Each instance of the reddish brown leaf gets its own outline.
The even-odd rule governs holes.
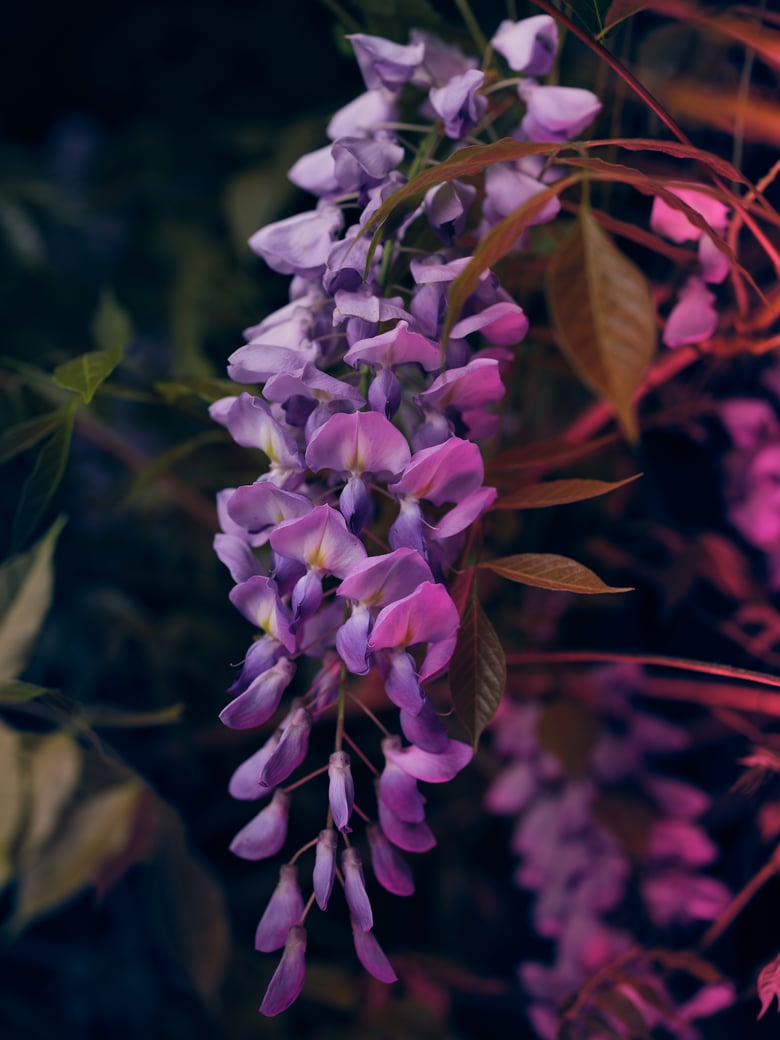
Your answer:
[[[597,451],[601,448],[615,442],[617,435],[609,434],[585,443],[578,443],[562,440],[549,440],[522,445],[506,450],[496,457],[488,466],[488,474],[497,473],[540,466],[555,467],[560,464],[576,460]]]
[[[560,591],[568,591],[585,594],[619,593],[633,591],[630,587],[611,587],[607,585],[587,567],[569,558],[555,554],[532,553],[515,555],[481,563],[480,567],[490,570],[510,580],[537,587]]]
[[[610,482],[592,479],[565,479],[529,485],[514,491],[495,502],[493,509],[529,509],[546,507],[571,503],[597,497],[619,488],[637,479],[641,473],[620,481]]]
[[[461,621],[456,647],[449,665],[449,680],[453,703],[456,712],[476,749],[481,733],[496,712],[505,688],[506,676],[506,666],[503,648],[493,626],[476,597],[472,596]]]
[[[654,354],[656,341],[655,311],[646,280],[639,268],[619,251],[587,210],[583,209],[579,220],[570,234],[552,257],[548,270],[547,298],[559,345],[585,384],[613,407],[627,437],[636,441],[638,433],[632,398],[641,384]]]

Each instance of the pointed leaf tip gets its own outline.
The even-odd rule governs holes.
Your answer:
[[[612,587],[607,585],[593,572],[583,565],[569,558],[555,554],[532,553],[515,555],[481,563],[480,567],[494,572],[506,578],[520,583],[558,591],[568,591],[583,594],[622,593],[633,591],[632,587]]]

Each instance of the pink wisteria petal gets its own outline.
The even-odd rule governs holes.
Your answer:
[[[671,348],[689,344],[702,342],[712,337],[718,326],[718,314],[714,306],[715,297],[700,278],[692,275],[681,290],[676,304],[668,316],[662,338],[665,345]]]
[[[319,350],[315,342],[302,340],[296,348],[272,345],[261,342],[254,342],[246,344],[230,355],[227,371],[229,378],[238,383],[263,383],[279,373],[301,374],[306,365],[316,361],[319,355]]]
[[[301,473],[304,468],[303,461],[291,436],[273,416],[268,406],[262,399],[244,392],[234,398],[221,399],[210,406],[209,413],[212,418],[226,426],[234,440],[243,447],[260,449],[270,460],[272,473],[276,469],[282,476],[287,473]]]
[[[443,411],[449,406],[461,410],[482,410],[499,401],[505,395],[505,388],[500,375],[499,362],[492,358],[483,357],[474,359],[464,366],[448,370],[437,377],[428,389],[419,395],[418,400],[421,405]]]
[[[595,94],[582,88],[538,85],[528,81],[520,86],[519,91],[527,107],[521,125],[522,134],[529,140],[543,142],[561,142],[574,139],[592,123],[602,108],[602,104]]]
[[[311,438],[306,453],[306,464],[314,471],[331,470],[356,476],[372,474],[381,478],[401,472],[410,460],[411,452],[406,438],[387,418],[373,411],[348,414],[339,413],[332,416]]]
[[[383,888],[395,895],[404,897],[414,894],[415,887],[411,869],[408,864],[388,840],[377,825],[372,825],[367,828],[367,833],[370,849],[372,867],[377,880]]]
[[[415,779],[433,783],[441,783],[451,781],[471,760],[474,751],[471,746],[457,740],[450,740],[446,751],[439,754],[432,754],[415,746],[398,749],[391,747],[385,750],[386,758]]]
[[[396,706],[412,715],[417,715],[421,711],[424,700],[424,695],[419,683],[415,663],[410,654],[400,651],[392,652],[384,677],[385,691],[390,699]]]
[[[497,497],[497,489],[483,486],[470,494],[461,502],[448,512],[429,532],[429,536],[438,539],[449,538],[463,531],[488,510]]]
[[[469,69],[462,73],[454,76],[442,86],[432,88],[429,93],[431,106],[436,114],[443,120],[445,134],[452,139],[459,140],[469,133],[487,109],[488,102],[487,98],[477,93],[484,83],[485,75],[481,70]]]
[[[419,364],[425,371],[432,371],[440,367],[442,361],[441,348],[421,334],[411,331],[407,321],[400,320],[394,328],[385,333],[355,342],[344,357],[346,363],[355,367],[364,364],[385,367],[393,367],[400,364],[413,363]]]
[[[243,828],[236,835],[230,845],[231,852],[243,859],[255,861],[270,857],[279,852],[286,840],[288,825],[288,816],[291,796],[284,791],[276,791],[270,803]]]
[[[404,648],[423,642],[433,642],[449,638],[459,628],[459,617],[455,605],[443,585],[424,581],[409,595],[383,608],[377,618],[367,645],[371,651],[390,648]]]
[[[350,830],[348,825],[354,803],[354,785],[352,777],[349,753],[342,751],[336,751],[330,755],[328,771],[329,783],[328,801],[333,820],[337,830],[343,833]]]
[[[280,599],[276,583],[271,579],[262,575],[256,575],[235,586],[229,594],[230,601],[251,623],[280,642],[288,652],[292,653],[295,649],[295,636],[292,631],[292,618],[289,610]]]
[[[341,325],[347,318],[358,317],[373,324],[392,320],[408,322],[410,316],[403,306],[402,297],[380,297],[367,290],[359,291],[350,291],[342,289],[334,293],[335,307],[333,313],[333,326]],[[352,363],[346,356],[347,363]]]
[[[383,982],[390,984],[397,981],[397,976],[389,961],[379,945],[372,931],[363,931],[353,919],[353,936],[356,954],[363,967],[374,977]]]
[[[499,163],[487,168],[485,175],[485,199],[483,205],[483,214],[486,222],[491,226],[506,217],[534,196],[545,190],[548,185],[521,169],[514,163]],[[531,225],[545,223],[555,218],[560,211],[560,201],[554,195],[531,220]]]
[[[528,331],[529,323],[521,307],[513,302],[498,302],[471,316],[460,320],[452,328],[452,337],[461,338],[478,331],[491,343],[500,346],[510,346],[520,342]]]
[[[298,562],[318,574],[333,574],[339,577],[345,577],[354,565],[366,558],[366,551],[361,541],[348,531],[344,518],[338,511],[327,505],[314,507],[307,515],[280,523],[271,534],[270,543],[275,552],[282,556]]]
[[[354,925],[363,932],[369,931],[373,925],[373,917],[372,910],[365,886],[360,855],[354,847],[349,847],[342,852],[342,866],[345,896]]]
[[[408,823],[399,817],[380,799],[378,803],[379,824],[386,838],[397,847],[410,852],[427,852],[436,845],[436,838],[426,823]]]
[[[383,750],[385,754],[385,767],[380,775],[377,785],[378,797],[404,821],[412,823],[424,822],[425,817],[425,799],[418,789],[416,779],[403,769],[388,756],[389,749],[400,749],[400,738],[391,736],[383,741]]]
[[[394,92],[409,81],[424,59],[425,49],[423,43],[415,43],[405,46],[380,37],[363,34],[354,34],[346,36],[352,46],[367,88],[372,91],[382,87]]]
[[[651,210],[650,223],[652,230],[676,243],[699,240],[706,233],[691,223],[683,211],[675,208],[664,199],[656,196]],[[726,230],[730,208],[705,192],[692,187],[684,187],[670,186],[668,190],[695,211],[700,214],[715,232],[722,236]]]
[[[218,558],[227,568],[234,582],[241,583],[253,576],[259,574],[262,569],[260,563],[245,539],[232,534],[219,533],[214,536],[213,547]]]
[[[309,398],[321,404],[333,402],[343,402],[355,409],[362,407],[365,403],[363,396],[350,384],[342,380],[336,379],[322,371],[313,364],[307,363],[299,373],[283,372],[273,376],[267,380],[263,390],[264,397],[270,402],[286,403],[291,397],[298,396]]]
[[[298,880],[298,870],[296,866],[285,864],[280,867],[280,879],[258,924],[255,936],[255,949],[261,952],[272,952],[284,946],[291,928],[298,924],[304,909],[304,903]]]
[[[417,451],[411,458],[400,479],[387,488],[393,493],[406,495],[417,500],[424,499],[437,505],[460,500],[480,487],[484,476],[484,465],[478,445],[456,437],[451,437],[442,443]]]
[[[381,607],[410,594],[421,582],[434,581],[429,566],[417,551],[407,548],[401,548],[390,553],[367,558],[355,566],[351,572],[337,588],[337,595],[363,604],[368,607]]]
[[[280,1014],[289,1008],[300,994],[305,978],[306,928],[296,925],[289,931],[281,960],[269,984],[259,1010],[264,1015],[270,1017]]]
[[[308,751],[308,744],[312,721],[311,715],[306,708],[300,707],[294,709],[277,745],[263,767],[259,779],[260,786],[267,789],[275,787],[284,780],[302,764]]]
[[[237,697],[222,710],[219,716],[224,725],[234,729],[243,729],[261,725],[273,716],[279,705],[283,693],[293,678],[296,668],[295,664],[287,657],[283,657],[270,668],[259,676]]]
[[[551,71],[558,45],[557,25],[549,15],[538,15],[518,21],[505,20],[501,22],[491,41],[493,48],[503,56],[512,70],[532,76],[543,76]]]
[[[263,259],[274,270],[281,274],[301,276],[305,278],[315,278],[323,274],[329,253],[336,234],[343,228],[344,220],[341,210],[334,205],[320,205],[317,210],[305,212],[265,226],[249,239],[250,248]]]
[[[410,743],[432,754],[439,754],[447,750],[449,738],[447,731],[430,698],[424,695],[422,706],[415,716],[403,710],[399,711],[399,717],[402,733]]]
[[[231,796],[238,800],[256,800],[268,794],[268,789],[260,786],[259,779],[262,770],[278,744],[281,736],[281,730],[276,730],[261,748],[237,767],[230,779],[228,786],[228,790]]]
[[[392,95],[380,88],[366,91],[337,111],[331,119],[326,128],[326,134],[332,140],[344,137],[354,137],[367,136],[382,128],[382,124],[395,121],[398,117],[398,106]]]
[[[725,280],[731,269],[731,263],[727,255],[721,251],[709,236],[702,234],[698,244],[698,253],[701,266],[701,275],[704,281],[710,284],[718,284]]]
[[[264,533],[264,538],[254,543],[259,545],[267,541],[267,531],[285,520],[305,515],[312,510],[312,502],[303,495],[281,489],[269,481],[238,487],[227,502],[227,512],[232,521],[250,534]]]

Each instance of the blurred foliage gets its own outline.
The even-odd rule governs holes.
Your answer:
[[[274,882],[274,864],[250,871],[225,851],[245,812],[226,798],[226,780],[254,738],[220,728],[215,719],[247,640],[246,625],[226,604],[229,581],[211,552],[216,489],[253,480],[256,468],[208,421],[207,404],[232,389],[222,373],[242,329],[285,300],[286,282],[261,267],[244,246],[249,233],[304,203],[283,175],[298,155],[321,144],[327,115],[361,89],[343,32],[361,30],[403,39],[411,23],[467,40],[455,3],[391,0],[248,5],[143,1],[129,6],[11,8],[0,47],[5,96],[21,99],[0,116],[0,299],[5,317],[0,380],[0,457],[5,491],[0,510],[0,859],[0,1034],[13,1040],[126,1038],[403,1037],[459,1038],[527,1034],[513,967],[520,956],[545,956],[543,940],[519,951],[517,922],[526,918],[529,899],[512,885],[506,827],[481,812],[481,791],[497,764],[483,748],[476,769],[429,803],[440,846],[416,868],[418,894],[409,902],[377,897],[378,928],[404,982],[393,991],[367,980],[356,966],[347,931],[318,918],[310,932],[311,963],[303,999],[282,1021],[259,1021],[255,1009],[272,966],[250,953],[256,916]],[[661,647],[706,657],[717,634],[719,655],[756,666],[755,615],[742,619],[735,603],[751,603],[776,631],[778,609],[760,590],[761,562],[726,529],[716,455],[723,447],[711,401],[756,387],[758,369],[738,357],[656,390],[639,459],[610,436],[578,454],[557,441],[561,415],[577,414],[589,400],[543,337],[527,343],[530,377],[511,392],[523,439],[546,443],[548,465],[581,482],[595,475],[616,484],[643,468],[646,479],[613,504],[583,502],[553,514],[499,513],[495,548],[508,554],[516,542],[566,547],[626,583],[642,582],[630,607],[590,602],[566,613],[560,635],[572,645]],[[614,53],[630,54],[642,78],[693,131],[698,145],[739,161],[755,181],[774,163],[777,138],[776,67],[759,54],[750,92],[737,90],[746,60],[731,22],[691,21],[681,4],[677,13],[645,11],[605,36]],[[542,642],[559,622],[560,601],[513,597],[485,567],[479,586],[503,643]],[[628,134],[657,135],[655,118],[605,79],[583,48],[567,45],[565,56],[579,82],[599,85]],[[591,734],[585,714],[571,720],[571,701],[552,701],[542,726],[546,744],[575,774]],[[648,213],[622,186],[604,184],[595,203],[638,226]],[[595,33],[643,4],[566,4]],[[539,301],[544,288],[539,269],[506,260],[512,286]],[[489,653],[482,672],[485,705],[471,721],[475,735],[494,700],[502,665]],[[317,821],[318,799],[302,791],[295,828],[306,841]],[[508,13],[502,2],[474,5],[487,33]],[[715,790],[727,785],[720,765],[702,752],[700,765]],[[717,1036],[751,1025],[753,1011],[737,1008]],[[765,903],[738,933],[735,949],[765,923]],[[493,645],[493,624],[480,612],[472,638]],[[749,837],[727,860],[727,871],[755,852]],[[735,834],[736,808],[726,806],[720,833]],[[766,285],[768,262],[758,255],[753,270]],[[652,171],[663,179],[670,165],[657,154]],[[734,950],[725,969],[746,974]],[[518,452],[504,466],[526,466]]]

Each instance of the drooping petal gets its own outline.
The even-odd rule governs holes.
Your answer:
[[[447,512],[436,525],[432,526],[427,532],[429,539],[438,540],[449,538],[463,531],[488,510],[497,497],[497,489],[490,487],[481,487],[469,494],[452,509]]]
[[[237,697],[224,708],[219,716],[224,725],[234,729],[243,729],[261,725],[269,719],[278,708],[282,694],[291,681],[295,673],[295,665],[288,657],[282,657],[270,668],[259,676]]]
[[[335,174],[334,159],[330,144],[315,151],[301,156],[289,170],[287,176],[290,181],[298,187],[319,197],[336,194],[340,191],[340,185]]]
[[[220,561],[227,567],[234,582],[240,583],[261,572],[261,565],[245,538],[230,534],[219,533],[214,536],[213,545],[215,553]]]
[[[416,716],[401,709],[399,717],[402,733],[410,743],[432,754],[439,754],[447,750],[449,743],[449,737],[446,729],[438,715],[430,698],[424,695],[422,707]]]
[[[682,210],[675,208],[664,199],[656,196],[653,201],[650,220],[652,230],[676,243],[699,240],[703,236],[707,237],[705,232],[693,224]],[[705,192],[693,187],[685,187],[669,186],[668,190],[696,212],[700,214],[715,232],[721,235],[725,233],[728,221],[729,207]]]
[[[286,491],[268,481],[238,487],[227,503],[227,513],[234,522],[251,534],[265,533],[264,539],[254,544],[262,544],[267,540],[268,529],[274,527],[284,520],[302,516],[308,513],[312,507],[311,501],[302,494]]]
[[[235,855],[248,860],[260,860],[275,855],[283,846],[287,835],[288,817],[290,802],[290,795],[282,791],[276,791],[270,803],[236,835],[230,845],[230,849]]]
[[[344,137],[368,136],[376,131],[383,123],[396,121],[398,113],[397,105],[384,89],[372,89],[362,94],[337,111],[331,119],[326,129],[327,136],[332,140]]]
[[[255,949],[261,952],[271,952],[284,946],[290,929],[298,923],[303,913],[304,903],[298,880],[298,867],[286,864],[280,867],[280,875],[278,883],[260,920],[255,934]]]
[[[457,740],[450,740],[446,750],[438,754],[433,754],[414,746],[404,748],[388,747],[385,751],[386,758],[415,779],[433,783],[448,782],[468,764],[473,756],[473,750],[471,746]]]
[[[393,141],[375,137],[347,137],[337,139],[330,149],[333,158],[335,178],[340,188],[345,192],[361,191],[384,180],[388,173],[399,165],[404,157],[404,149]]]
[[[426,823],[409,823],[403,820],[386,805],[380,798],[378,804],[379,823],[384,834],[390,842],[403,850],[413,852],[426,852],[435,846],[436,840],[432,832]]]
[[[355,342],[344,357],[345,362],[357,368],[361,364],[391,368],[402,364],[417,363],[426,371],[433,371],[441,366],[441,348],[421,334],[411,331],[407,321],[401,319],[390,331]]]
[[[281,274],[291,275],[295,274],[310,279],[322,275],[333,240],[345,223],[340,209],[332,205],[320,205],[317,210],[304,212],[266,226],[254,234],[249,241],[250,248],[257,254],[274,270]]]
[[[343,833],[350,830],[348,825],[354,802],[354,785],[351,772],[350,759],[348,753],[343,751],[336,751],[330,755],[328,772],[329,780],[329,805],[336,828]]]
[[[281,737],[281,730],[276,730],[260,749],[238,766],[232,775],[228,785],[228,790],[231,796],[240,800],[255,800],[268,794],[268,789],[260,786],[259,778],[263,768],[278,744]]]
[[[292,1005],[301,992],[305,977],[306,930],[303,926],[295,926],[289,931],[281,960],[269,984],[259,1010],[263,1014],[270,1017],[280,1014]]]
[[[679,294],[677,303],[668,316],[662,338],[666,346],[672,347],[701,342],[710,338],[715,332],[718,322],[718,314],[714,306],[715,296],[707,288],[702,279],[692,275],[686,282]]]
[[[294,709],[278,744],[262,770],[259,780],[262,787],[271,788],[284,781],[305,759],[308,749],[308,742],[312,719],[306,708],[299,707]]]
[[[356,954],[361,964],[369,973],[380,981],[390,984],[397,981],[397,976],[390,963],[374,936],[372,931],[364,931],[353,919],[353,935]]]
[[[558,36],[556,22],[548,15],[539,15],[513,22],[509,20],[502,21],[491,41],[493,48],[503,56],[512,70],[532,76],[544,76],[551,71],[558,45]]]
[[[496,303],[469,317],[460,320],[453,326],[451,334],[456,338],[461,338],[479,330],[490,343],[502,346],[511,346],[523,339],[528,329],[528,320],[520,306],[512,302],[505,301]]]
[[[574,139],[595,119],[603,106],[595,94],[583,88],[539,85],[529,80],[519,86],[519,90],[528,107],[521,123],[521,131],[527,140],[545,142],[561,142]]]
[[[289,434],[273,416],[266,402],[260,398],[243,392],[238,397],[231,399],[228,407],[221,407],[222,401],[214,402],[209,411],[212,418],[226,426],[232,437],[240,446],[260,449],[268,458],[271,465],[270,475],[276,483],[284,482],[288,475],[303,472],[304,465],[296,446]]]
[[[419,714],[423,705],[424,695],[419,683],[414,660],[411,655],[403,651],[394,651],[389,656],[389,666],[384,677],[385,690],[389,698],[395,705],[411,715]]]
[[[424,205],[428,220],[435,233],[445,242],[450,245],[456,235],[462,234],[466,227],[468,212],[477,194],[475,186],[452,181],[434,187],[427,192],[424,199]]]
[[[378,881],[387,891],[399,896],[408,896],[413,894],[415,889],[411,868],[387,839],[380,828],[375,824],[368,827],[367,831],[373,871]]]
[[[349,670],[354,674],[366,674],[369,670],[367,643],[372,621],[369,611],[364,607],[358,604],[353,607],[352,614],[339,629],[336,635],[336,646],[339,654]]]
[[[380,37],[363,34],[353,34],[347,36],[351,43],[367,88],[373,90],[384,87],[391,91],[397,91],[410,79],[423,60],[426,49],[421,42],[405,46]]]
[[[346,900],[355,926],[362,931],[369,931],[373,924],[373,918],[371,906],[366,892],[360,855],[354,847],[349,847],[342,852],[342,867],[344,878],[344,887]]]
[[[486,97],[477,93],[484,83],[484,73],[476,69],[469,69],[464,72],[451,78],[444,86],[431,88],[429,95],[431,106],[444,122],[445,134],[452,139],[459,140],[468,134],[487,109],[488,102]]]
[[[447,408],[455,408],[461,411],[470,410],[483,410],[498,402],[505,393],[505,388],[501,379],[498,360],[491,358],[481,357],[472,359],[467,365],[457,368],[452,368],[438,376],[427,390],[423,391],[417,399],[422,407],[443,411]]]
[[[337,834],[334,829],[330,828],[320,831],[316,845],[315,864],[313,872],[313,887],[316,900],[320,909],[324,911],[328,904],[335,878],[336,862]]]
[[[400,740],[396,736],[383,740],[383,750],[385,754],[386,762],[377,784],[378,797],[397,815],[406,822],[419,823],[425,819],[425,799],[417,789],[417,781],[390,758],[387,752],[391,749],[400,749]]]

